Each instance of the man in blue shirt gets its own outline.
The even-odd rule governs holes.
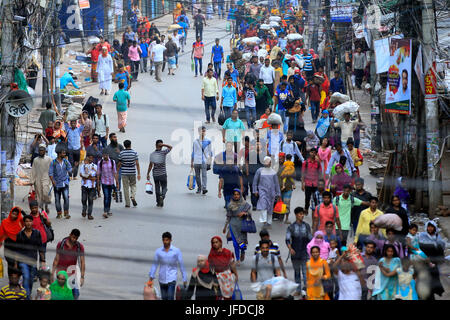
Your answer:
[[[294,85],[299,91],[299,95],[302,102],[306,104],[306,99],[304,90],[306,83],[305,79],[304,79],[300,73],[300,70],[296,70],[294,75],[292,76],[294,80]]]
[[[212,51],[211,62],[214,63],[214,69],[218,76],[218,79],[221,79],[221,64],[224,63],[224,52],[223,47],[218,43],[220,42],[219,38],[215,38],[215,44],[212,48]]]
[[[81,125],[77,128],[77,120],[71,120],[70,125],[66,122],[67,115],[67,111],[64,116],[64,122],[65,130],[67,134],[67,145],[69,162],[73,168],[71,176],[75,181],[78,171],[78,167],[80,160],[80,151],[82,146],[81,143],[81,138],[84,127],[84,119],[85,118],[81,117]]]
[[[186,25],[187,26],[185,30],[185,35],[184,44],[186,45],[188,31],[190,27],[190,24],[189,19],[186,14],[184,10],[180,13],[182,14],[177,18],[177,22],[183,21]]]
[[[329,89],[331,94],[333,94],[335,92],[339,92],[343,94],[346,94],[346,92],[343,80],[344,79],[340,78],[340,73],[337,69],[334,73],[335,77],[330,81],[330,87]]]
[[[239,85],[240,81],[239,76],[239,72],[235,69],[233,68],[233,64],[231,63],[227,63],[227,67],[228,69],[225,73],[225,79],[227,75],[228,76],[232,78],[233,82]]]
[[[240,25],[239,28],[240,26],[240,33],[241,35],[245,34],[248,28],[249,28],[249,24],[244,20],[243,20]]]
[[[184,42],[184,45],[186,45],[187,33],[188,26],[184,20],[184,18],[182,17],[180,17],[180,21],[178,23],[182,28],[177,32],[182,35],[183,35],[183,39],[181,39],[179,40]]]
[[[181,251],[177,248],[171,245],[172,239],[172,235],[168,232],[164,232],[162,238],[163,246],[156,250],[153,263],[149,274],[150,281],[154,280],[156,271],[159,265],[159,281],[162,300],[174,300],[178,269],[179,267],[182,274],[184,287],[187,287],[187,275],[185,270]]]
[[[57,219],[61,219],[62,217],[61,196],[63,196],[64,202],[64,215],[66,219],[70,219],[69,210],[69,176],[72,171],[72,166],[66,158],[66,152],[63,148],[57,151],[58,155],[56,159],[51,162],[49,169],[49,177],[52,182],[54,190],[55,200],[55,205],[57,213]]]
[[[147,72],[148,50],[148,45],[145,41],[143,37],[142,39],[141,37],[139,46],[140,46],[142,52],[140,56],[141,56],[140,63],[140,73]]]
[[[286,109],[284,104],[289,96],[292,96],[290,92],[286,87],[286,83],[282,81],[276,91],[274,99],[274,106],[277,106],[277,110],[273,110],[281,116],[284,127],[284,131],[287,131],[286,114]]]
[[[306,72],[307,80],[307,81],[311,81],[313,77],[314,73],[312,62],[313,61],[313,57],[311,53],[307,52],[304,51],[303,56],[304,62],[305,62],[303,70]]]

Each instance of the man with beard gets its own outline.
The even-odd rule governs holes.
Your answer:
[[[51,203],[50,190],[52,184],[50,178],[48,174],[50,165],[52,161],[50,157],[46,155],[46,146],[42,143],[39,147],[39,153],[38,157],[34,160],[32,168],[31,180],[31,184],[36,192],[36,197],[39,204],[39,207],[49,213],[48,203],[49,204]]]
[[[117,166],[119,159],[119,155],[122,150],[124,150],[124,148],[122,144],[118,143],[116,134],[114,133],[109,134],[110,143],[105,149],[108,154],[110,159],[114,160]],[[121,188],[121,171],[119,168],[118,173],[118,185],[119,191]]]

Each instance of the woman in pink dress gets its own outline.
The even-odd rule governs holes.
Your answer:
[[[323,176],[325,176],[325,172],[326,172],[329,161],[331,157],[331,148],[329,145],[329,141],[327,137],[326,137],[324,138],[323,138],[322,142],[318,150],[318,155],[320,160],[322,171]],[[327,179],[324,184],[327,185]]]

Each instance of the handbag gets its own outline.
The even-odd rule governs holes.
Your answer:
[[[225,119],[225,114],[223,108],[221,108],[219,113],[218,120],[218,124],[222,126],[225,122],[226,118]]]
[[[255,233],[257,232],[256,225],[250,214],[247,214],[245,218],[242,221],[241,228],[241,232],[250,233]]]
[[[46,225],[44,220],[45,218],[40,213],[40,218],[45,230],[47,237],[47,243],[53,241],[55,237],[54,234],[54,230],[50,227]]]
[[[191,169],[189,176],[188,174],[187,185],[188,189],[191,190],[195,189],[196,183],[196,181],[193,169]]]
[[[152,183],[148,180],[146,183],[145,189],[146,187],[146,193],[151,194],[153,194],[153,187]]]
[[[232,297],[232,300],[243,300],[243,296],[238,284],[238,282],[236,282],[235,285]]]
[[[276,203],[274,207],[273,212],[277,214],[285,214],[287,210],[286,204],[284,204],[280,198]]]

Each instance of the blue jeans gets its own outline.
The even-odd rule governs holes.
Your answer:
[[[73,279],[72,282],[72,288],[73,286],[72,292],[74,299],[74,300],[78,300],[80,295],[80,290],[77,288],[75,288],[75,281],[77,280]]]
[[[31,266],[25,263],[19,262],[19,267],[22,273],[23,277],[23,286],[25,289],[27,293],[27,299],[30,300],[31,298],[33,283],[34,278],[37,274],[37,270],[36,266]]]
[[[61,196],[63,197],[64,203],[64,210],[65,212],[69,210],[69,187],[68,185],[62,188],[54,188],[55,202],[55,206],[58,214],[62,212],[61,201]]]
[[[283,128],[286,133],[288,126],[288,124],[286,120],[286,110],[284,109],[282,110],[277,110],[277,112],[276,113],[280,115],[283,123]]]
[[[232,196],[232,194],[225,194],[224,192],[223,196],[225,201],[225,207],[228,207],[229,202],[230,203]]]
[[[203,59],[199,58],[194,57],[195,65],[195,74],[197,77],[198,73],[198,64],[199,66],[199,70],[201,75],[202,73],[202,60]]]
[[[226,119],[230,118],[232,113],[233,107],[223,106],[224,114],[225,112],[225,117]]]
[[[110,212],[112,196],[112,192],[114,185],[108,185],[102,184],[102,188],[104,196],[104,213],[108,213]]]
[[[256,120],[256,107],[251,107],[245,106],[247,122],[248,128],[252,128],[253,126],[253,124]]]
[[[215,62],[214,60],[214,69],[220,79],[221,76],[221,63],[222,65],[221,61]]]
[[[218,4],[218,15],[220,19],[220,17],[224,18],[225,16],[224,4]]]
[[[121,167],[118,171],[118,179],[119,183],[118,190],[121,190],[121,183],[122,173],[122,169]]]
[[[160,283],[161,299],[164,300],[175,300],[175,294],[176,282],[175,281],[165,284]]]
[[[313,121],[317,120],[320,110],[320,101],[311,101],[311,112]]]
[[[213,97],[207,97],[205,96],[204,104],[205,106],[205,111],[206,119],[209,123],[211,117],[214,117],[216,109],[216,97],[212,96]]]
[[[306,260],[300,259],[292,259],[292,262],[294,270],[295,278],[295,282],[299,284],[298,289],[297,287],[297,292],[301,292],[302,288],[306,288]]]
[[[103,148],[106,148],[107,146],[107,138],[105,135],[104,137],[100,137],[100,138],[99,140],[102,145]]]

